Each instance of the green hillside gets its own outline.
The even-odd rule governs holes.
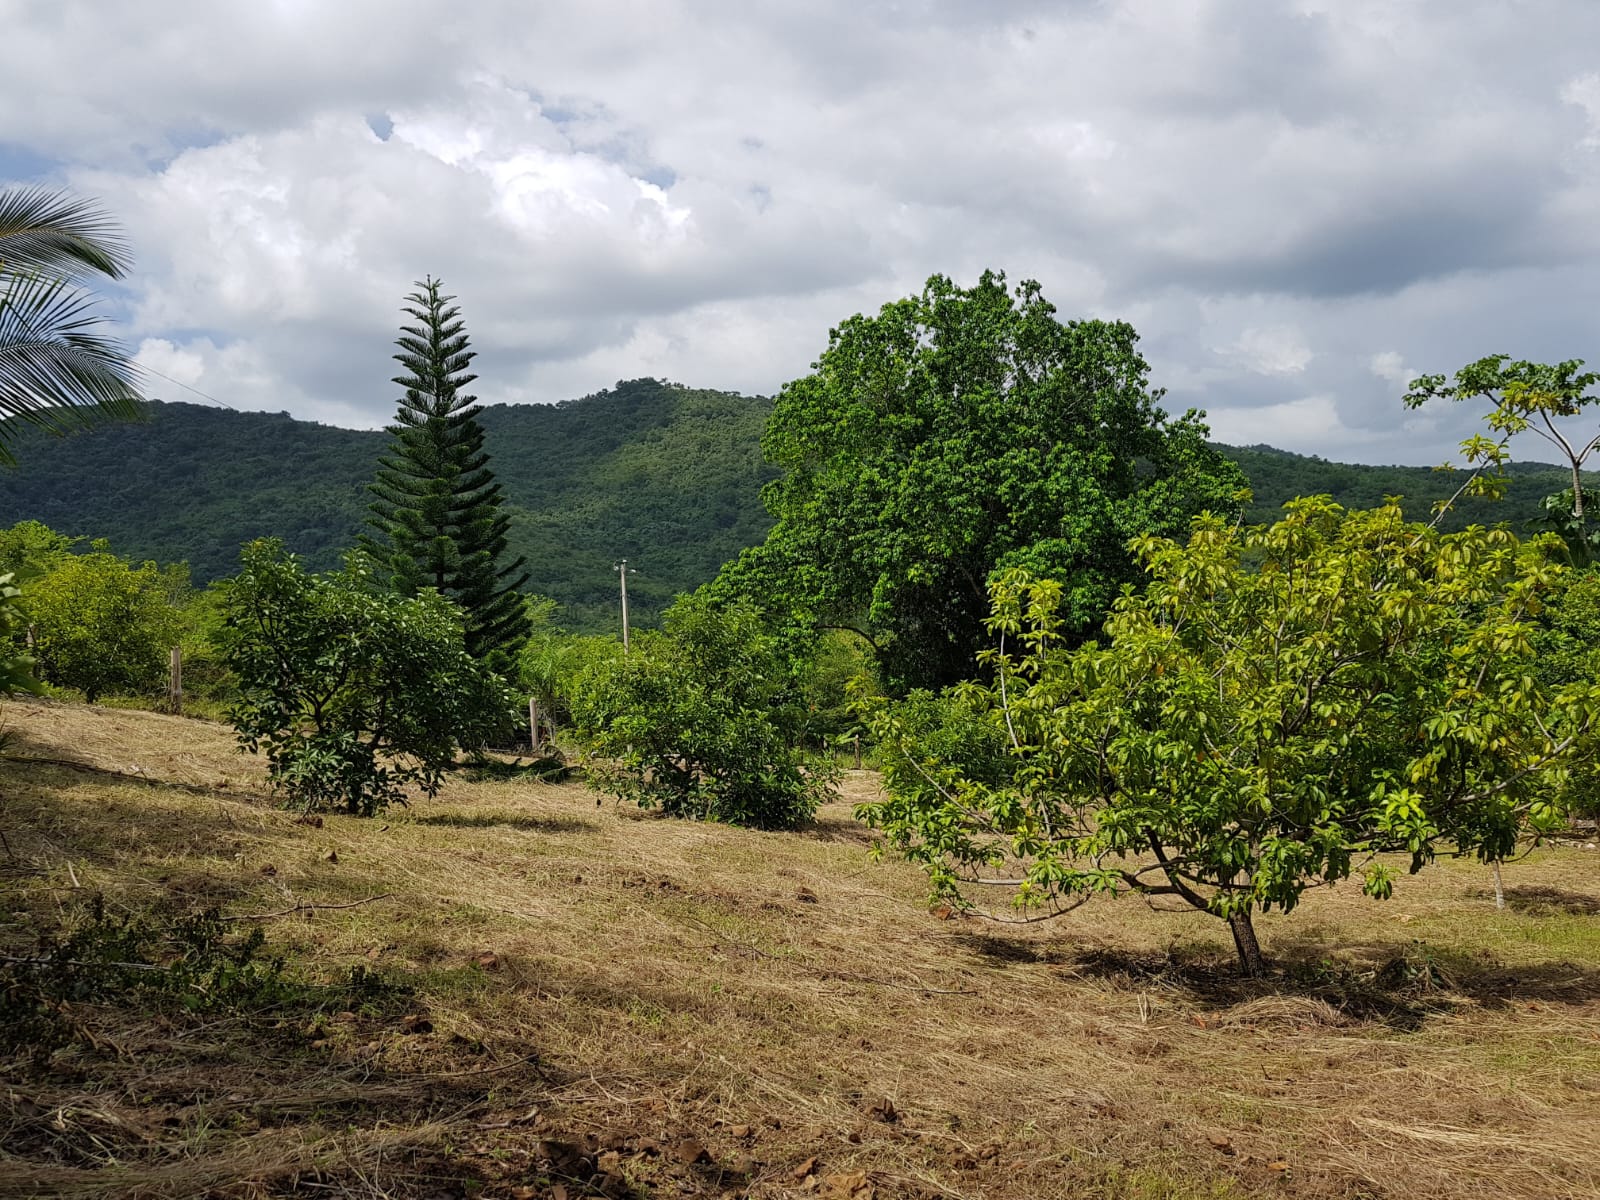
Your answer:
[[[763,537],[768,523],[758,498],[770,471],[760,460],[758,443],[769,401],[637,379],[582,399],[544,406],[489,406],[481,418],[512,517],[512,545],[531,565],[530,587],[563,603],[569,622],[601,628],[616,620],[614,561],[626,556],[639,572],[630,578],[630,599],[644,624],[674,595],[711,577],[722,562]],[[198,582],[233,573],[242,541],[277,535],[316,568],[333,567],[361,529],[366,503],[365,485],[388,438],[383,432],[346,430],[269,414],[154,401],[145,423],[107,426],[61,439],[25,433],[17,445],[19,467],[0,472],[0,526],[35,518],[66,534],[107,538],[118,552],[137,558],[187,561]]]
[[[672,595],[709,579],[723,562],[763,537],[769,523],[758,496],[771,471],[760,459],[759,439],[770,401],[644,379],[557,405],[488,406],[481,419],[511,509],[513,546],[532,566],[531,588],[560,600],[570,623],[583,628],[607,628],[615,619],[615,561],[625,556],[638,570],[629,587],[641,623],[648,623]],[[360,529],[366,501],[364,488],[387,434],[336,428],[276,415],[156,401],[143,424],[114,425],[59,440],[26,433],[17,444],[20,467],[0,471],[0,526],[34,518],[71,535],[108,538],[120,554],[164,561],[186,560],[200,582],[232,573],[242,541],[275,534],[318,569],[333,566]],[[1225,449],[1244,469],[1255,490],[1254,519],[1265,519],[1293,495],[1328,492],[1350,507],[1369,507],[1391,493],[1406,495],[1411,514],[1426,517],[1432,502],[1460,482],[1428,468],[1342,464],[1259,446]],[[1469,502],[1451,523],[1509,521],[1519,525],[1535,517],[1540,498],[1567,485],[1567,476],[1555,467],[1521,463],[1507,502]]]

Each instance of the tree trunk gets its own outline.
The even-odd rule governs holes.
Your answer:
[[[1265,973],[1265,962],[1253,926],[1249,910],[1243,909],[1229,916],[1228,921],[1235,943],[1242,971],[1248,977],[1259,977]]]
[[[1506,905],[1502,881],[1500,861],[1496,859],[1492,863],[1495,897],[1495,905],[1498,910],[1503,910]]]

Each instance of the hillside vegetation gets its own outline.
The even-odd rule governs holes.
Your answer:
[[[489,406],[480,417],[512,518],[512,551],[528,558],[531,589],[559,600],[566,623],[585,630],[611,627],[617,581],[611,565],[624,556],[638,568],[629,591],[640,623],[650,624],[671,596],[709,580],[723,563],[763,538],[771,522],[760,501],[761,486],[775,474],[761,459],[759,440],[771,403],[763,398],[681,387],[643,379],[558,405]],[[330,427],[277,414],[232,411],[184,403],[153,402],[141,424],[114,425],[59,440],[24,431],[17,439],[19,466],[0,472],[0,526],[31,518],[69,535],[107,538],[117,552],[139,559],[188,562],[198,583],[236,572],[241,542],[276,535],[315,568],[332,568],[362,528],[369,482],[386,434]],[[1388,494],[1406,495],[1408,515],[1422,516],[1460,480],[1427,468],[1341,464],[1263,447],[1224,449],[1243,468],[1256,494],[1252,519],[1268,519],[1293,496],[1328,492],[1348,507],[1372,507]],[[1450,519],[1451,528],[1473,521],[1525,523],[1537,515],[1539,499],[1570,484],[1564,472],[1538,464],[1520,464],[1506,502],[1464,501]]]
[[[615,618],[616,577],[611,564],[626,556],[638,567],[629,595],[644,624],[673,596],[711,578],[722,563],[762,537],[768,524],[758,496],[771,471],[761,462],[758,443],[769,405],[765,400],[641,380],[556,406],[488,406],[480,418],[512,518],[511,549],[529,560],[531,590],[559,600],[565,620],[580,628],[610,627]],[[119,553],[136,558],[188,562],[197,583],[235,573],[241,544],[256,537],[277,536],[316,569],[333,568],[361,531],[368,500],[366,489],[388,436],[380,431],[352,431],[270,414],[155,401],[144,420],[58,440],[24,432],[17,442],[20,467],[0,473],[0,524],[34,518],[65,534],[108,539]]]
[[[1046,927],[998,926],[920,907],[926,882],[912,865],[868,860],[868,835],[837,802],[798,836],[658,819],[598,800],[587,788],[454,776],[439,797],[372,821],[331,815],[311,826],[270,805],[259,760],[237,755],[228,728],[183,718],[21,700],[7,704],[5,923],[0,955],[27,958],[30,927],[83,916],[95,895],[115,917],[220,907],[236,939],[258,923],[296,988],[265,1011],[193,1012],[159,999],[73,1002],[77,1041],[51,1069],[0,1094],[0,1197],[378,1195],[395,1197],[706,1196],[1203,1198],[1540,1197],[1600,1195],[1592,1133],[1600,1119],[1600,854],[1550,846],[1505,869],[1510,909],[1495,912],[1485,868],[1458,860],[1400,884],[1393,904],[1373,904],[1354,885],[1312,892],[1295,915],[1262,917],[1261,937],[1282,968],[1263,981],[1240,979],[1216,922],[1107,900]],[[872,773],[851,774],[845,800],[877,794]]]

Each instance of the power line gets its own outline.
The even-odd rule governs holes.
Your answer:
[[[155,375],[223,407],[236,412],[240,410],[201,390],[141,363],[137,365],[140,371]]]

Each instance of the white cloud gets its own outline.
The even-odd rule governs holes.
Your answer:
[[[1218,352],[1257,374],[1272,376],[1289,376],[1302,374],[1314,356],[1297,329],[1287,326],[1247,327],[1231,345],[1221,348]]]
[[[1369,363],[1370,371],[1378,377],[1385,380],[1399,388],[1407,388],[1419,373],[1406,365],[1403,355],[1396,351],[1390,350],[1373,355]]]
[[[1600,73],[1591,72],[1571,80],[1562,88],[1561,97],[1566,103],[1582,108],[1587,120],[1588,132],[1581,144],[1590,148],[1600,148]]]

